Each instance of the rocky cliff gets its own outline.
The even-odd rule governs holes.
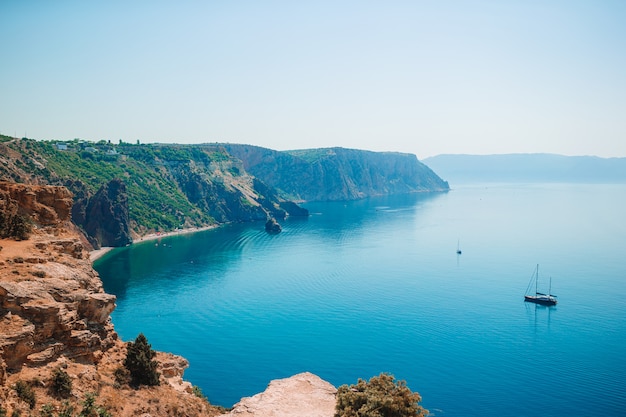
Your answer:
[[[416,155],[390,152],[377,152],[340,148],[315,149],[281,152],[249,145],[224,144],[225,149],[232,155],[242,160],[247,171],[267,184],[281,191],[284,195],[296,200],[313,201],[343,201],[383,195],[431,191],[445,191],[449,189],[448,184],[440,178],[429,168],[418,161]]]
[[[307,216],[307,211],[297,205],[296,201],[350,200],[390,194],[448,190],[448,184],[411,154],[376,152],[339,148],[317,149],[283,152],[247,145],[220,144],[184,145],[110,143],[102,141],[96,143],[81,141],[52,142],[10,138],[0,135],[0,179],[32,184],[65,185],[74,195],[73,221],[87,234],[92,246],[122,246],[130,242],[131,238],[154,232],[166,232],[182,227],[199,227],[217,223],[263,221],[272,218],[280,220],[288,216]]]
[[[246,172],[242,161],[232,156],[220,144],[200,145],[134,145],[123,143],[114,145],[109,142],[88,143],[84,141],[50,142],[11,138],[0,136],[0,180],[34,184],[64,185],[74,194],[73,220],[85,233],[94,247],[107,246],[123,246],[131,242],[132,238],[154,232],[166,232],[182,227],[200,227],[217,223],[263,221],[271,217],[281,219],[288,215],[307,215],[307,211],[287,199],[273,187]]]
[[[30,186],[20,184],[0,183],[0,210],[17,208],[20,213],[28,214],[33,226],[29,239],[24,240],[0,239],[0,406],[9,413],[20,412],[25,415],[43,406],[58,410],[64,407],[63,401],[67,401],[77,409],[87,393],[96,394],[98,403],[117,416],[154,415],[214,415],[219,411],[193,394],[191,385],[182,380],[183,371],[188,365],[185,359],[160,352],[157,357],[161,374],[161,386],[136,390],[116,384],[115,372],[124,361],[126,345],[118,339],[109,316],[115,307],[115,296],[105,293],[97,273],[92,269],[88,254],[77,230],[69,221],[71,209],[71,194],[64,187]],[[53,372],[59,369],[65,370],[71,378],[73,388],[71,397],[62,401],[51,392]],[[31,386],[35,403],[28,405],[13,388],[19,380]]]

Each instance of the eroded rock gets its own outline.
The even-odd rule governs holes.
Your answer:
[[[285,379],[279,379],[271,381],[266,390],[251,397],[247,397],[238,402],[229,413],[221,415],[225,417],[299,417],[303,416],[312,417],[333,417],[335,408],[337,390],[332,384],[309,372],[304,372]]]

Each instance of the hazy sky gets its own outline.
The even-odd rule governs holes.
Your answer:
[[[184,143],[223,142],[246,143],[280,150],[337,146],[374,150],[411,152],[421,158],[443,153],[487,154],[521,152],[545,152],[572,155],[626,156],[626,1],[587,0],[465,1],[94,1],[56,1],[0,0],[0,133],[40,139],[73,139]]]

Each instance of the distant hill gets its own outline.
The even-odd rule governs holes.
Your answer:
[[[359,199],[372,196],[430,191],[447,191],[450,186],[429,168],[420,162],[415,155],[395,152],[376,152],[335,147],[329,148],[298,150],[280,152],[269,149],[249,145],[223,144],[229,154],[243,161],[245,170],[265,183],[281,191],[284,197],[300,201],[338,201]]]
[[[443,178],[451,183],[484,182],[550,182],[583,183],[626,183],[626,158],[603,158],[592,156],[567,156],[552,154],[518,154],[484,155],[444,154],[421,160]]]
[[[447,191],[449,185],[410,154],[384,153],[338,148],[281,152],[255,146],[213,143],[193,145],[167,144],[113,143],[109,141],[89,142],[78,139],[70,141],[38,141],[25,138],[20,139],[0,135],[0,181],[29,184],[66,186],[73,194],[72,220],[85,234],[93,246],[124,246],[139,236],[152,232],[159,232],[233,222],[266,221],[269,217],[281,220],[288,216],[308,215],[308,210],[298,206],[297,201],[334,200],[351,200],[373,196],[424,191]]]

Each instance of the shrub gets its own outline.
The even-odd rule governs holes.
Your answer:
[[[96,396],[92,393],[85,394],[85,399],[82,404],[84,406],[78,416],[79,417],[112,417],[111,413],[104,408],[95,404],[95,400]]]
[[[424,417],[429,412],[420,406],[421,396],[416,392],[411,392],[404,381],[398,381],[390,374],[382,373],[377,377],[373,377],[367,382],[359,378],[357,385],[343,385],[338,388],[335,417]]]
[[[50,404],[45,404],[42,408],[40,412],[40,417],[54,417],[54,406],[53,406]]]
[[[70,377],[66,372],[59,368],[56,368],[53,372],[52,378],[52,382],[50,387],[53,394],[61,398],[67,398],[71,395],[72,387],[72,381]]]
[[[0,405],[0,417],[7,417],[7,410],[5,409]]]
[[[204,394],[199,386],[194,385],[192,388],[192,392],[195,396],[204,400],[208,402],[208,399]]]
[[[74,413],[74,408],[70,403],[66,401],[59,412],[57,417],[73,417]]]
[[[141,332],[134,342],[129,342],[127,346],[127,354],[124,365],[130,373],[131,380],[131,384],[136,386],[143,385],[154,386],[159,384],[159,374],[156,369],[157,367],[157,362],[151,359],[157,354],[152,349],[145,336]]]
[[[131,379],[129,370],[125,367],[123,366],[119,366],[119,367],[115,369],[114,374],[115,382],[114,387],[116,388],[120,388],[120,387],[131,383]]]
[[[34,409],[36,402],[36,398],[34,392],[29,384],[21,380],[18,380],[15,385],[14,388],[17,393],[18,397],[29,405],[30,409]]]
[[[39,278],[45,278],[46,274],[45,271],[37,270],[31,272],[32,275]]]

